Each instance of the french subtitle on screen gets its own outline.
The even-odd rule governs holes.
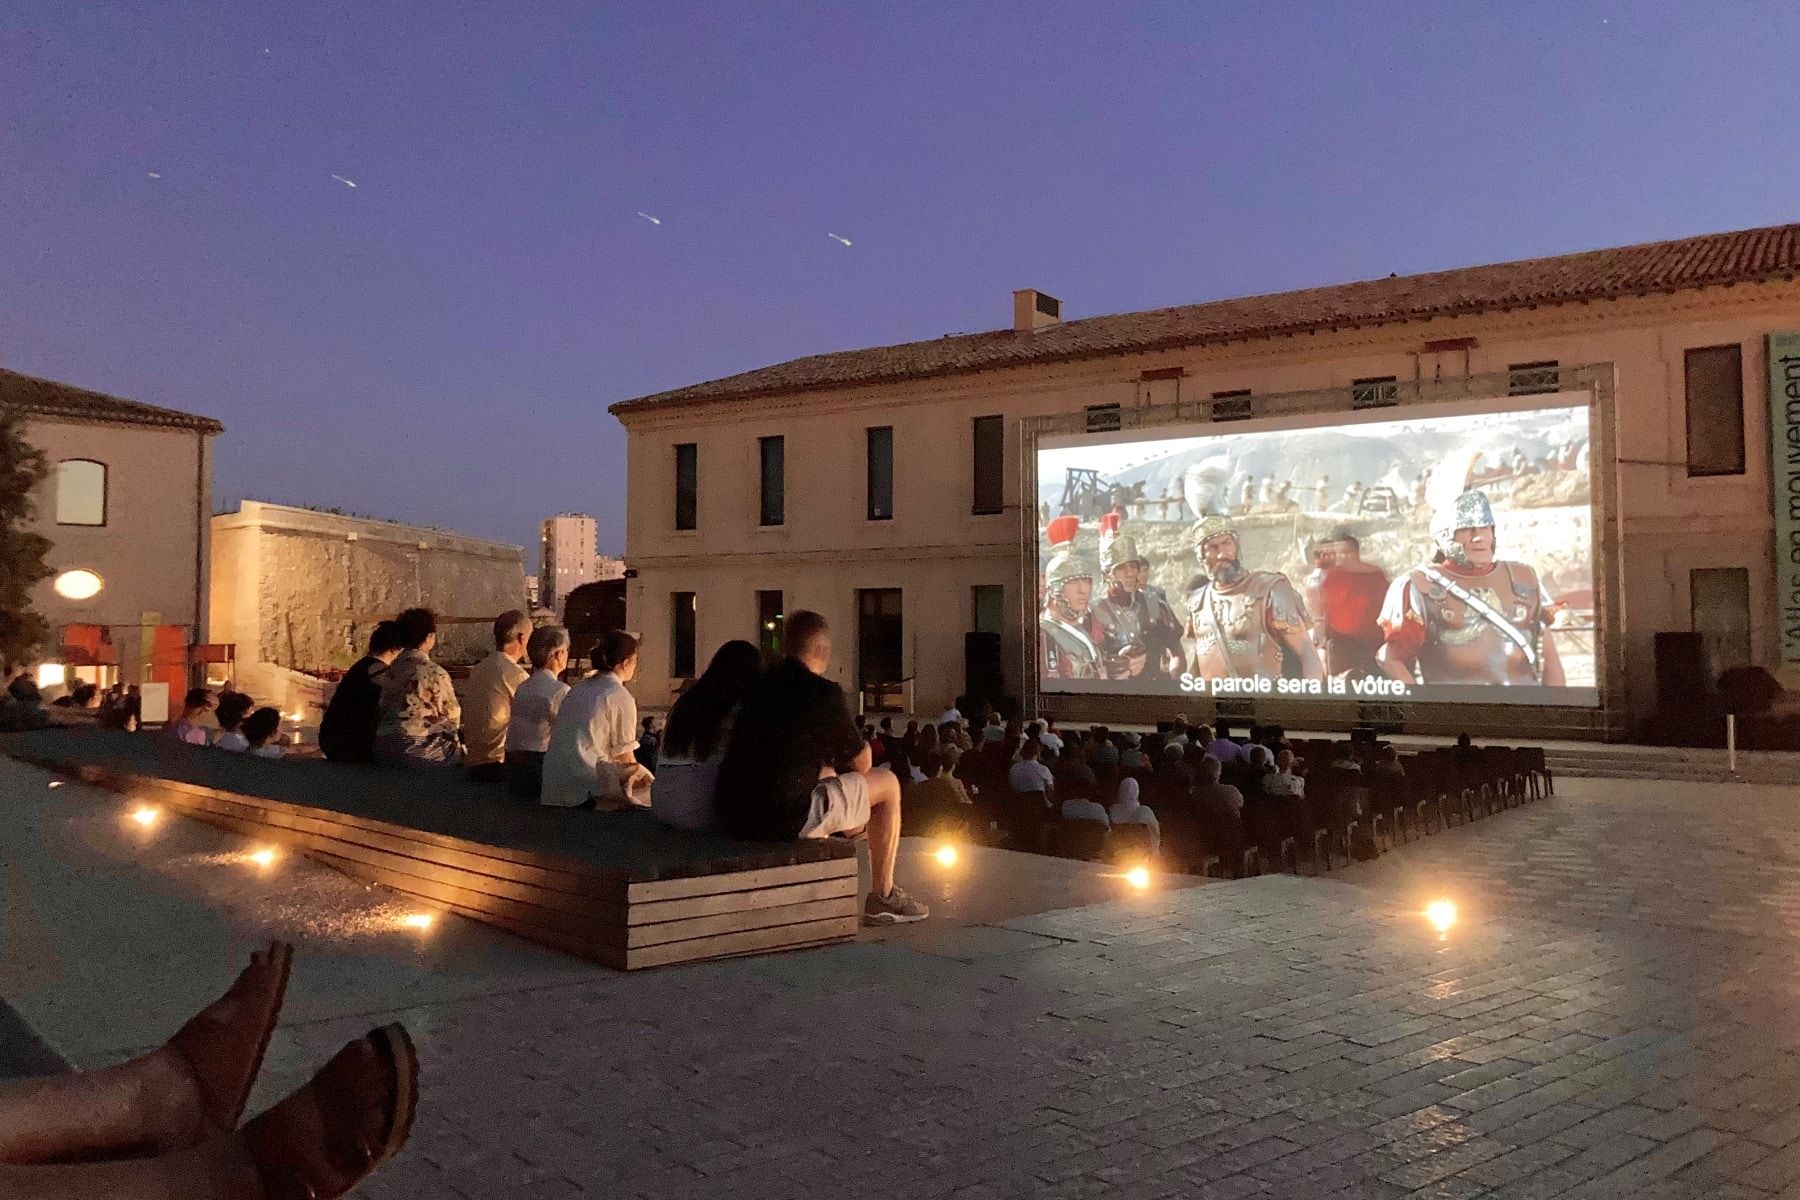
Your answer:
[[[1207,677],[1184,673],[1179,677],[1179,686],[1184,693],[1232,697],[1279,696],[1290,697],[1334,697],[1339,696],[1403,698],[1411,693],[1404,682],[1382,676],[1366,675],[1359,678],[1336,676],[1320,679],[1271,678],[1267,676],[1231,677]]]

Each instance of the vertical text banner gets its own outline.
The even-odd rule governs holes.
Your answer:
[[[1768,334],[1769,395],[1771,442],[1772,502],[1776,542],[1778,614],[1782,665],[1800,665],[1800,332],[1788,331]]]

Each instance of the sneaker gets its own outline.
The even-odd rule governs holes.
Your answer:
[[[872,892],[868,895],[862,920],[865,926],[886,926],[923,921],[929,917],[928,907],[913,899],[896,885],[885,898]]]

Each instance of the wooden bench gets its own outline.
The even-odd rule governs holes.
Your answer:
[[[514,800],[500,787],[471,783],[457,771],[401,771],[317,761],[273,761],[183,744],[156,734],[56,729],[0,736],[0,752],[264,842],[277,843],[344,872],[569,953],[626,970],[832,943],[855,937],[859,922],[857,846],[839,839],[757,843],[669,830],[644,811],[613,813],[553,809]]]

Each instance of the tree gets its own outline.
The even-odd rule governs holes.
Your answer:
[[[42,453],[25,440],[23,413],[0,403],[0,666],[20,665],[29,660],[44,643],[49,631],[46,622],[30,605],[30,590],[52,573],[44,558],[52,546],[49,540],[29,530],[36,514],[35,491],[48,475],[48,465]]]

